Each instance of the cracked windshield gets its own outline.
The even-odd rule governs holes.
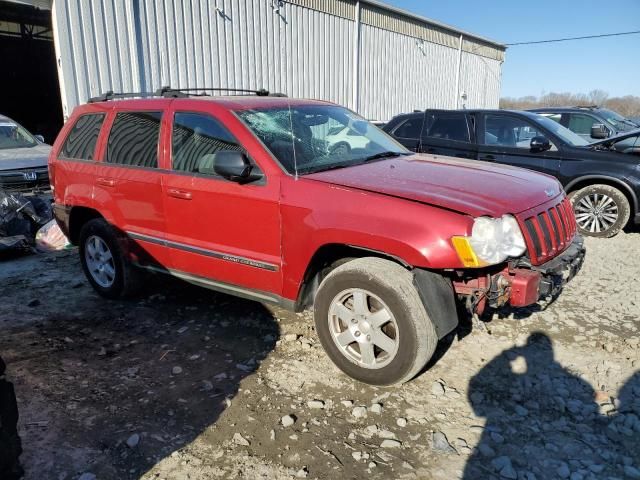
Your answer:
[[[285,169],[292,174],[306,174],[325,170],[345,167],[385,158],[394,157],[411,154],[407,150],[378,128],[346,108],[321,105],[290,106],[290,107],[269,108],[245,110],[237,112],[240,117],[267,147]]]

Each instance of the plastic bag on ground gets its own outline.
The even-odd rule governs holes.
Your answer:
[[[62,250],[70,244],[67,238],[61,230],[55,220],[51,220],[39,229],[35,236],[36,246],[39,250],[50,251]]]

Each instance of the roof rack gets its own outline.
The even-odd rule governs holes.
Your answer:
[[[133,92],[115,93],[111,90],[95,97],[91,97],[88,101],[88,103],[104,102],[116,99],[141,97],[140,98],[152,97],[175,98],[182,98],[190,96],[206,96],[206,92],[229,92],[233,94],[254,94],[258,96],[287,97],[282,93],[272,93],[265,89],[254,90],[246,89],[224,88],[172,88],[169,86],[164,86],[153,92]]]
[[[95,97],[89,98],[88,103],[104,102],[107,101],[120,98],[129,98],[142,97],[142,98],[151,96],[155,95],[153,93],[145,92],[133,92],[115,93],[111,90]]]
[[[589,109],[597,109],[600,107],[597,105],[578,105],[574,108]]]
[[[287,97],[282,93],[272,93],[265,89],[252,90],[252,89],[220,88],[173,88],[166,86],[156,91],[156,96],[162,96],[166,98],[173,98],[182,97],[190,95],[189,92],[202,92],[200,93],[196,93],[195,96],[206,96],[206,92],[226,92],[243,94],[244,93],[254,94],[258,96]]]

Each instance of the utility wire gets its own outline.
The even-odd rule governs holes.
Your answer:
[[[546,40],[525,42],[509,43],[504,44],[507,46],[512,46],[525,45],[536,44],[551,43],[568,41],[588,39],[610,37],[628,35],[636,34],[640,34],[640,30],[636,31],[624,32],[605,34],[565,38]]]

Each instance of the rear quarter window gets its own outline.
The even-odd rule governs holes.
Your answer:
[[[71,129],[63,145],[59,155],[61,158],[89,160],[94,160],[97,141],[105,116],[104,114],[87,114],[79,117]]]
[[[158,111],[144,112],[121,112],[117,114],[110,131],[105,162],[130,166],[149,168],[158,168],[158,145],[162,112]]]
[[[424,116],[419,116],[407,120],[394,130],[393,135],[397,137],[411,139],[416,139],[420,138],[423,124]]]
[[[436,113],[431,115],[429,128],[425,131],[425,137],[438,139],[458,141],[468,143],[470,142],[470,133],[465,115],[453,113]]]

